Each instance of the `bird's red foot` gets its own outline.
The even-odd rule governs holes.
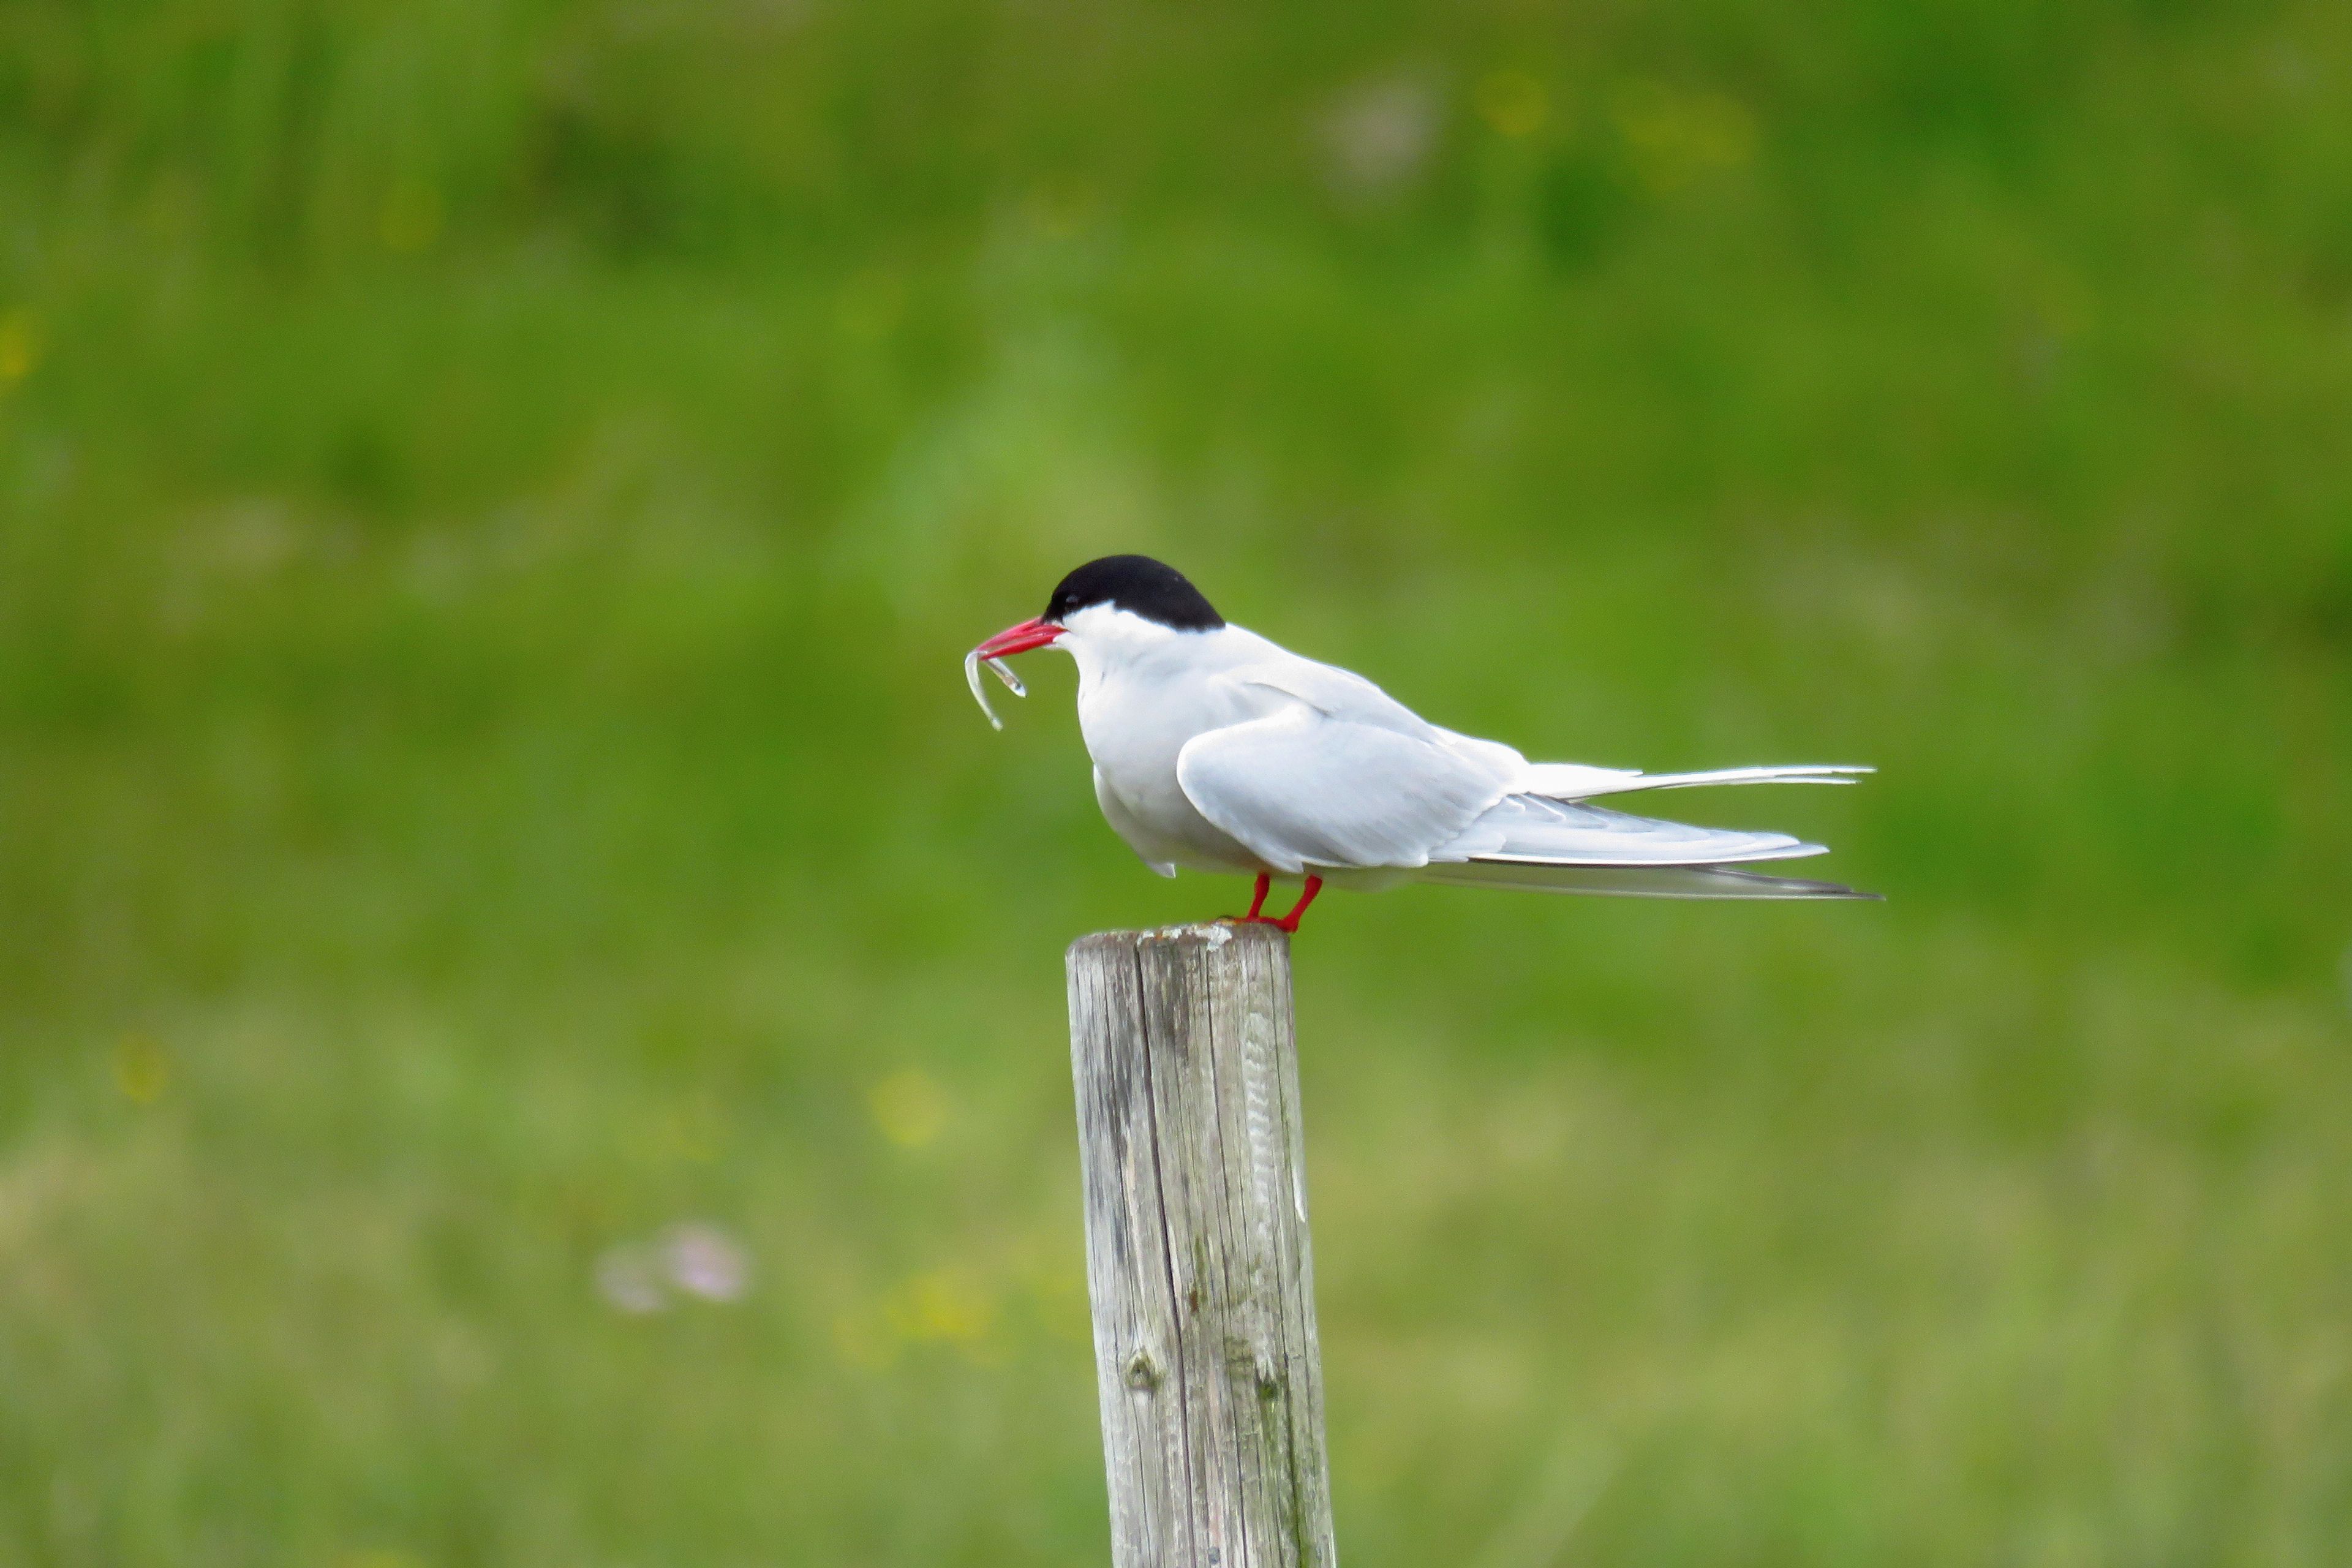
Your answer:
[[[1323,883],[1320,878],[1309,874],[1305,879],[1302,896],[1287,915],[1271,922],[1286,933],[1296,933],[1304,912],[1314,900],[1321,889]]]
[[[1240,917],[1223,917],[1234,923],[1261,923],[1272,925],[1288,933],[1296,933],[1301,918],[1321,889],[1323,882],[1320,878],[1310,875],[1306,878],[1302,896],[1287,914],[1278,919],[1263,915],[1261,911],[1270,889],[1270,875],[1260,873],[1256,879],[1252,903],[1247,912]]]

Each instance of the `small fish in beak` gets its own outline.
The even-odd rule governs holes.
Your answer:
[[[1004,725],[989,702],[980,678],[980,668],[983,661],[983,657],[976,647],[964,660],[964,672],[971,693],[993,728],[1001,731]],[[1026,697],[1025,688],[1015,674],[1002,660],[991,658],[984,660],[988,667],[1016,697]]]
[[[980,677],[980,667],[984,663],[1015,697],[1026,697],[1025,687],[1003,659],[1011,655],[1050,645],[1064,635],[1064,627],[1037,618],[1013,626],[987,639],[969,653],[963,664],[969,689],[993,728],[1001,731],[1004,725],[988,701]]]

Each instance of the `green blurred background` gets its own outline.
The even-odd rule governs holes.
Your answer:
[[[1297,949],[1339,1538],[1353,1565],[2327,1563],[2352,1533],[2352,11],[2329,0],[1604,0],[1574,7],[458,0],[18,0],[0,9],[0,1562],[35,1565],[928,1565],[1106,1562],[1059,959],[1075,934],[1228,911],[1243,885],[1150,878],[1097,819],[1058,660],[996,737],[969,704],[956,661],[1088,555],[1138,548],[1174,560],[1233,617],[1534,755],[1657,767],[1874,761],[1863,789],[1675,796],[1687,816],[1816,835],[1885,906],[1665,906],[1426,889],[1324,901]]]

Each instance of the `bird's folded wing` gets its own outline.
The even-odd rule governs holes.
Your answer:
[[[1276,868],[1294,873],[1308,867],[1417,868],[1501,799],[1510,781],[1501,769],[1443,744],[1442,731],[1428,739],[1385,726],[1340,719],[1299,701],[1261,719],[1202,733],[1184,745],[1177,762],[1178,783],[1201,815]]]

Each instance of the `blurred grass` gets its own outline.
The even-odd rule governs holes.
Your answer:
[[[1412,891],[1318,907],[1299,971],[1339,1530],[1352,1563],[2326,1563],[2352,1523],[2347,960],[2352,931],[2352,26],[2340,6],[2147,0],[1163,11],[1049,5],[26,4],[0,15],[0,1561],[63,1565],[1101,1562],[1105,1548],[1057,963],[1069,935],[1223,910],[1237,889],[1149,878],[1096,819],[1060,668],[998,738],[968,709],[953,661],[1087,554],[1139,547],[1175,559],[1233,616],[1533,753],[1660,767],[1851,757],[1885,768],[1866,788],[1689,805],[1835,843],[1834,872],[1894,895],[1874,910],[1688,909]],[[630,1316],[599,1298],[598,1260],[688,1218],[738,1236],[753,1270],[745,1300]]]

